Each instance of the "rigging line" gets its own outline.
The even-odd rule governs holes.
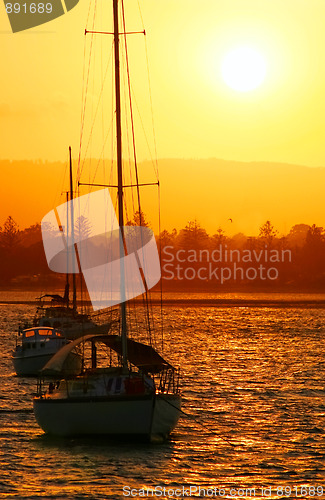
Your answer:
[[[102,98],[105,83],[112,54],[112,52],[111,52],[107,65],[105,72],[104,78],[102,83],[100,93],[98,99],[96,108],[92,123],[88,141],[85,152],[85,157],[86,157],[92,137],[95,124],[99,108],[100,102]],[[93,180],[95,178],[97,170],[93,176]],[[82,167],[83,167],[85,163],[85,158],[82,165]]]
[[[128,158],[128,162],[130,181],[132,184],[132,169],[131,165],[130,140],[129,136],[128,115],[127,93],[127,91],[124,79],[124,73],[122,73],[123,77],[124,102],[125,110],[125,115],[124,113],[125,119],[126,140],[125,142],[127,146]],[[135,210],[135,204],[134,199],[133,190],[131,190],[131,202],[133,213]],[[123,182],[125,183],[126,181],[125,168],[123,171],[124,175],[124,179]],[[126,51],[126,46],[125,49]]]
[[[54,195],[53,202],[52,206],[55,207],[59,204],[62,194],[65,193],[64,188],[66,177],[67,170],[68,166],[68,163],[69,161],[67,156],[65,162],[65,167],[62,174],[60,184],[59,182],[58,186],[61,186],[60,190],[55,190]],[[58,200],[58,203],[56,203],[56,200]],[[60,196],[59,194],[60,192]]]
[[[88,23],[90,15],[91,5],[91,1],[89,4],[88,14],[87,12],[86,27],[88,24]],[[96,8],[96,2],[95,4],[95,10]]]
[[[157,179],[158,181],[159,179],[158,161],[157,148],[155,128],[153,108],[152,92],[151,87],[150,70],[148,50],[147,41],[146,36],[145,38],[145,48],[147,68],[148,83],[149,93],[150,106],[151,110],[152,126],[154,146],[155,158],[154,160],[152,159],[153,162],[156,168],[155,168]],[[144,22],[140,5],[139,0],[137,2],[143,29],[144,29]]]
[[[202,427],[210,431],[211,433],[211,429],[208,425],[201,423],[197,418],[190,414],[189,414],[180,408],[179,408],[163,396],[163,394],[159,394],[159,398],[177,410],[182,414],[187,417],[193,420]],[[230,445],[234,447],[238,447],[238,444],[232,442],[227,438],[219,434],[219,437]],[[151,388],[148,383],[144,381],[147,386]]]
[[[139,0],[138,0],[137,4],[138,4],[139,13],[143,29],[144,29],[144,22],[141,9],[140,6]]]
[[[162,262],[162,250],[161,227],[161,198],[160,185],[158,182],[158,223],[159,245],[159,256],[160,266],[162,270],[161,264]],[[160,306],[161,328],[161,345],[162,351],[163,353],[164,345],[164,329],[163,306],[163,278],[161,275],[160,284]]]
[[[161,399],[165,402],[179,411],[180,413],[196,422],[197,424],[211,432],[211,428],[207,425],[204,424],[197,419],[197,418],[174,405],[169,401],[161,395],[160,394],[160,399]],[[227,438],[219,434],[218,433],[219,438],[223,440],[233,447],[238,447],[238,444],[234,443]],[[215,432],[214,430],[215,434],[218,434]]]
[[[106,136],[103,141],[103,144],[101,152],[96,166],[95,171],[93,178],[94,179],[96,175],[100,165],[101,159],[103,160],[103,164],[105,163],[104,153],[105,147],[107,143],[108,139],[112,129],[114,118],[113,116],[111,122],[111,123],[108,129]],[[91,184],[87,184],[85,185],[89,185],[96,186],[96,185],[93,181]],[[84,183],[79,182],[78,185],[84,185],[86,184]],[[105,170],[105,165],[103,165],[104,168],[104,172]],[[104,185],[101,186],[104,187]],[[107,187],[106,184],[105,187]]]
[[[133,98],[138,112],[138,116],[141,124],[142,130],[146,143],[151,161],[153,164],[154,165],[155,163],[151,149],[146,131],[141,115],[140,111],[136,98],[133,93]],[[158,182],[158,173],[157,168],[154,167],[154,171]]]
[[[145,37],[145,50],[146,54],[147,70],[148,82],[149,92],[149,96],[151,112],[152,129],[154,146],[154,163],[157,180],[159,180],[158,160],[157,149],[156,135],[155,128],[154,116],[153,107],[152,91],[151,87],[151,83],[149,67],[149,57],[148,52],[147,41]]]
[[[86,308],[84,304],[84,298],[83,283],[82,276],[83,278],[82,270],[80,264],[81,254],[82,252],[81,247],[78,251],[75,252],[78,259],[79,273],[79,283],[80,291],[81,305],[81,309],[82,313],[86,313]],[[80,206],[80,189],[78,184],[76,184],[76,190],[74,200],[78,200],[75,202],[78,203],[78,210],[79,214],[81,213]],[[80,237],[81,231],[81,217],[79,216],[77,220],[75,222],[75,227],[77,222],[78,224],[78,234]],[[75,228],[73,228],[73,231],[75,231]]]
[[[94,158],[92,157],[94,140],[93,130],[95,125],[97,115],[99,108],[100,97],[96,100],[96,104],[93,103],[93,100],[91,100],[90,104],[90,109],[88,114],[89,118],[90,129],[88,139],[88,141],[84,155],[85,155],[83,165],[85,164],[85,159],[87,155],[89,159],[89,167],[88,176],[90,181],[93,170],[93,166]],[[96,77],[96,71],[92,71],[91,87],[89,87],[91,97],[92,96],[97,95],[95,91],[96,85],[95,87]],[[96,49],[93,53],[93,58],[92,62],[94,70],[97,67],[98,55],[99,51]],[[101,80],[102,86],[103,84],[103,80]]]
[[[126,134],[127,136],[125,141],[127,145],[128,155],[129,160],[128,161],[130,180],[132,183],[132,175],[131,160],[132,154],[130,154],[130,142],[128,120],[127,121],[128,113],[128,103],[127,94],[130,99],[130,92],[128,92],[130,88],[130,81],[128,81],[128,86],[124,85],[123,88],[125,92],[124,98],[125,110],[125,118],[126,116],[125,124]],[[149,342],[151,346],[151,336],[150,331],[151,327],[150,322],[147,318],[147,313],[146,304],[148,303],[147,296],[148,288],[147,288],[143,272],[139,259],[136,256],[137,263],[140,273],[145,292],[142,296],[143,306],[146,313],[145,317],[146,325],[146,329],[149,333]],[[131,216],[129,216],[127,202],[125,197],[125,209],[127,222],[126,225],[132,224]],[[133,215],[135,211],[135,202],[134,198],[133,189],[131,189],[131,204]],[[132,138],[133,140],[133,155],[135,158],[135,163],[136,165],[135,144],[135,137],[133,132]],[[138,195],[137,199],[139,203],[139,181],[135,184],[130,186],[137,188]],[[124,57],[125,61],[127,59],[126,52],[126,42],[125,40],[124,48],[125,52]],[[142,215],[141,208],[141,206],[139,212],[140,221]],[[133,126],[132,114],[130,120],[131,120]],[[127,187],[125,184],[123,187]]]
[[[129,64],[126,35],[124,35],[125,53],[127,76],[128,87],[129,99],[130,113],[131,127],[132,135],[133,151],[135,170],[137,189],[138,204],[139,210],[140,224],[141,226],[141,215],[140,194],[138,185],[139,183],[138,177],[137,158],[136,154],[135,135],[134,126],[133,111],[131,93],[130,73]],[[125,32],[126,30],[125,14],[124,7],[124,0],[120,3],[122,4],[122,12],[123,26]]]
[[[113,139],[114,132],[113,131],[114,114],[112,112],[111,132],[112,130],[111,141],[110,140],[111,144],[110,152],[111,156],[110,168],[110,172],[108,178],[109,182],[114,179],[113,175],[113,171],[115,171],[114,165],[115,149],[115,142]],[[114,107],[114,73],[113,60],[112,58],[111,77],[111,108],[113,111]],[[114,44],[114,40],[112,40],[112,51]],[[105,174],[104,176],[104,180],[106,178]]]
[[[97,174],[100,164],[101,159],[102,157],[103,163],[103,172],[105,175],[105,163],[104,152],[107,141],[113,127],[114,117],[113,113],[112,115],[111,122],[107,132],[105,140],[103,142],[102,150],[95,169],[94,172],[92,183],[94,184],[94,180]],[[111,49],[111,53],[108,61],[107,66],[103,80],[101,91],[98,101],[98,106],[99,108],[99,103],[104,90],[104,85],[107,75],[107,74],[111,59],[113,63],[112,54],[114,45],[114,41],[112,41]],[[95,122],[95,120],[97,113],[97,108],[94,120]],[[102,121],[103,125],[104,125],[104,120]],[[104,105],[102,108],[103,109]],[[94,127],[94,122],[93,124]]]
[[[79,146],[79,150],[77,172],[77,182],[80,178],[81,174],[81,168],[80,164],[81,160],[81,152],[83,135],[84,129],[86,109],[87,98],[89,81],[90,71],[90,64],[93,45],[93,35],[91,41],[89,52],[88,70],[87,74],[86,85],[85,84],[85,69],[86,63],[85,65],[86,57],[86,38],[84,44],[84,58],[83,81],[82,96],[81,117],[81,124]],[[93,19],[93,28],[95,23],[95,17],[97,2],[97,0],[95,0],[94,12]],[[87,20],[88,23],[90,12],[90,5]]]
[[[86,62],[86,38],[84,38],[84,48],[83,63],[82,84],[81,106],[80,130],[79,147],[78,157],[77,170],[77,180],[79,175],[80,160],[81,144],[81,140],[83,132],[83,110],[84,104],[85,88],[85,84]],[[90,12],[90,8],[91,4],[89,4],[88,14],[87,16],[86,25],[88,24]]]
[[[137,188],[137,193],[139,213],[139,224],[141,227],[141,220],[142,214],[140,198],[140,193],[138,171],[135,140],[135,135],[133,113],[132,100],[131,93],[130,72],[129,63],[126,34],[124,35],[125,55],[127,74],[128,89],[129,95],[130,116],[132,136],[133,150],[135,171]],[[150,343],[151,341],[151,329],[150,314],[148,300],[148,289],[146,285],[145,287],[145,295],[144,299],[147,321]],[[125,11],[124,8],[124,0],[121,1],[123,28],[125,33],[126,33]],[[144,280],[144,286],[146,284]]]
[[[109,185],[103,184],[98,184],[94,183],[94,180],[97,174],[101,161],[102,159],[103,161],[103,173],[105,173],[105,159],[104,157],[105,147],[107,143],[113,127],[114,117],[112,116],[111,122],[106,135],[105,139],[103,140],[103,144],[101,152],[94,170],[93,180],[92,181],[88,183],[84,183],[79,180],[78,182],[78,186],[105,187],[110,187]],[[113,166],[111,164],[111,170],[110,179],[112,176],[112,170]]]
[[[102,134],[103,148],[104,148],[106,143],[105,136],[105,117],[104,106],[102,106],[101,122],[102,124]],[[104,65],[103,52],[103,42],[101,45],[101,81],[105,80],[104,79],[103,69]],[[103,156],[103,172],[105,172],[105,159]]]

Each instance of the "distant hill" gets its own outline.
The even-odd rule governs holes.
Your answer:
[[[286,164],[262,162],[239,162],[214,159],[163,159],[158,162],[161,188],[161,199],[162,227],[168,229],[184,227],[188,221],[196,218],[211,235],[220,227],[229,235],[241,232],[252,235],[258,234],[258,228],[269,219],[281,234],[288,233],[292,226],[299,223],[325,225],[325,168],[318,168]],[[62,162],[22,161],[0,160],[1,177],[0,190],[1,203],[0,214],[0,226],[9,214],[16,220],[21,229],[40,221],[45,214],[55,206],[65,201],[63,193],[68,185],[66,165]],[[155,188],[145,187],[143,191],[144,198],[143,209],[153,224],[157,227],[157,193]],[[139,165],[141,182],[150,182],[156,180],[150,162],[144,162]],[[85,182],[89,181],[89,173],[84,169]],[[97,161],[92,159],[92,169],[96,169]],[[107,160],[108,172],[112,166],[112,162]]]

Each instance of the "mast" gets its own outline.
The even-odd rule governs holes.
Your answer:
[[[122,143],[121,120],[121,106],[120,83],[120,69],[119,46],[119,31],[118,8],[118,0],[113,0],[114,35],[114,49],[115,71],[115,89],[116,111],[116,127],[117,149],[117,165],[118,187],[118,217],[122,242],[120,242],[120,277],[121,299],[122,301],[120,305],[121,328],[122,350],[122,365],[125,370],[128,366],[127,359],[127,333],[126,312],[125,295],[125,272],[123,259],[125,254],[124,251],[125,246],[124,239],[124,226],[123,203],[123,188],[122,155]]]
[[[64,294],[64,299],[66,299],[66,303],[67,309],[69,306],[69,256],[68,243],[67,246],[67,263],[66,282]],[[69,231],[69,212],[67,208],[66,220],[67,228],[66,233],[68,239]],[[66,199],[67,205],[66,205],[68,208],[69,195],[69,191],[67,191],[66,194]]]
[[[73,201],[72,201],[74,197],[73,187],[72,164],[71,150],[71,146],[69,146],[69,156],[70,178],[70,193],[71,209],[70,214],[71,212],[71,247],[73,252],[75,252],[74,231],[74,216]],[[72,302],[73,310],[75,313],[77,308],[76,299],[76,278],[74,264],[74,259],[72,256],[72,275],[73,291],[73,295]]]

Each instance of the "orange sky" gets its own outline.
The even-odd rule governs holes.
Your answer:
[[[230,236],[242,231],[248,235],[257,235],[260,226],[268,220],[272,222],[281,235],[287,234],[293,225],[300,223],[324,226],[323,209],[324,200],[325,168],[317,168],[294,165],[259,162],[250,163],[225,161],[212,159],[200,160],[161,159],[160,163],[161,197],[161,217],[162,227],[170,230],[183,228],[191,220],[197,219],[210,234],[215,234],[220,226]],[[67,187],[67,165],[63,163],[8,162],[0,160],[0,167],[2,179],[0,186],[0,226],[8,215],[12,215],[22,228],[41,220],[43,216],[55,206],[65,202],[65,191]],[[157,187],[143,187],[142,207],[154,230],[158,230],[158,208]],[[143,178],[153,180],[151,162],[144,162],[139,165]],[[34,187],[27,191],[25,187],[29,182]],[[117,190],[110,190],[113,198]],[[79,194],[84,194],[86,188],[82,188]],[[91,164],[95,166],[98,162],[93,160]],[[20,179],[17,184],[13,179]]]
[[[147,71],[146,45],[148,52],[157,158],[221,158],[225,160],[282,162],[313,167],[325,166],[325,102],[323,95],[325,84],[325,34],[323,22],[325,18],[325,3],[320,0],[245,0],[205,0],[200,3],[193,0],[168,0],[155,2],[140,0],[142,16],[147,33],[145,44],[143,35],[132,35],[129,40],[129,48],[138,154],[141,161],[155,156]],[[97,109],[102,77],[106,70],[106,56],[111,54],[111,40],[109,36],[86,37],[86,46],[83,32],[90,2],[81,0],[79,4],[66,15],[40,27],[12,35],[3,4],[0,10],[2,70],[0,102],[0,159],[19,159],[66,160],[68,144],[72,146],[75,158],[79,150],[84,63],[84,51],[87,56],[92,42],[94,56],[89,75],[82,155],[110,157],[115,151],[108,139],[104,150],[102,144],[111,133],[112,109],[111,75],[105,79],[105,98]],[[245,93],[233,91],[223,81],[220,70],[221,60],[232,48],[249,44],[263,55],[267,65],[266,79],[257,90]],[[176,171],[162,177],[167,184],[179,183],[179,197],[174,210],[181,210],[181,201],[193,197],[211,212],[205,201],[218,191],[218,176],[204,171],[207,192],[198,192],[195,178],[203,175],[198,166],[185,192]],[[128,30],[142,30],[142,23],[137,0],[128,0],[126,4]],[[99,11],[95,28],[111,30],[111,4],[106,0],[98,0]],[[318,206],[303,222],[300,216],[301,199],[291,199],[290,211],[298,213],[296,222],[312,223],[321,219]],[[238,230],[247,232],[260,223],[251,210],[239,225]],[[22,189],[34,198],[38,190],[46,191],[46,185],[36,186],[34,174],[32,186],[26,179]],[[11,203],[4,198],[0,221],[7,215]],[[6,181],[13,184],[4,192],[11,191],[21,180],[14,175]],[[16,202],[24,214],[27,199],[18,198]],[[288,221],[275,215],[283,229],[294,219]],[[91,140],[89,136],[95,114],[96,120]],[[256,212],[258,212],[259,194],[256,186]],[[166,224],[172,226],[172,213]],[[36,222],[31,214],[30,224]],[[229,198],[236,202],[229,190]],[[235,209],[241,211],[239,202]],[[229,186],[223,186],[226,194]]]

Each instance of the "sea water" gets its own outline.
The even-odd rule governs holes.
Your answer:
[[[181,306],[168,305],[164,313],[164,356],[173,364],[181,367],[184,413],[169,441],[159,445],[111,441],[103,438],[76,438],[60,439],[46,436],[36,423],[32,409],[32,398],[36,391],[36,379],[15,377],[11,361],[11,352],[15,345],[15,333],[21,320],[33,316],[34,306],[23,304],[1,304],[0,312],[0,499],[89,499],[158,498],[325,498],[325,309],[281,307],[192,307],[190,303]],[[17,298],[19,294],[1,292],[0,299]],[[155,307],[153,313],[159,326],[160,307]],[[23,296],[27,301],[31,294]]]

